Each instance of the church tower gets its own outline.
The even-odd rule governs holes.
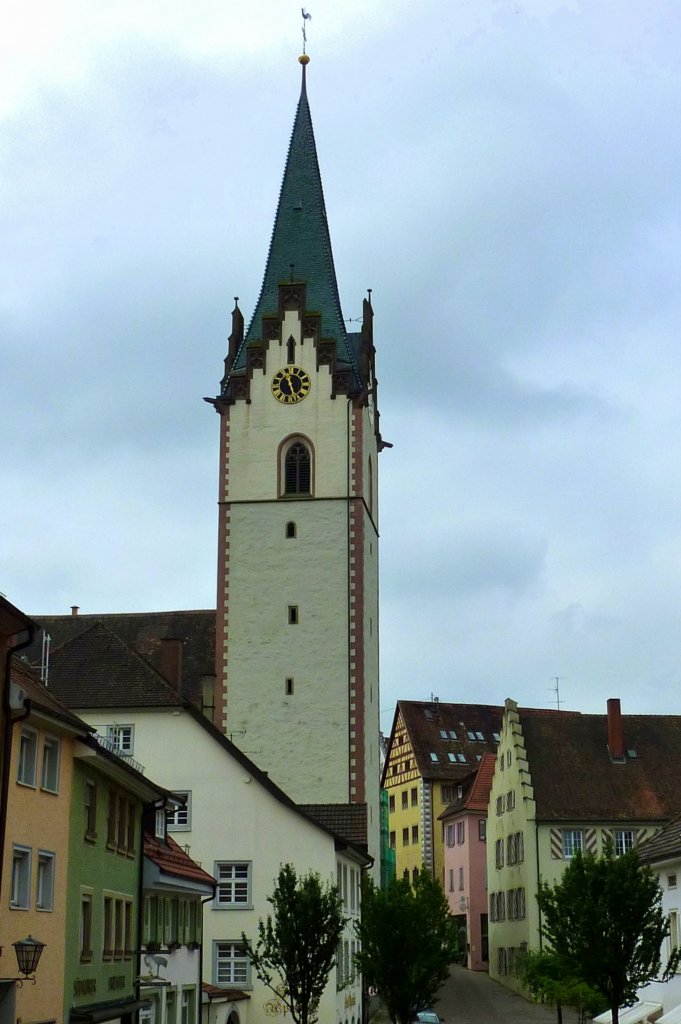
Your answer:
[[[303,55],[301,89],[260,296],[247,331],[237,300],[219,397],[210,400],[220,416],[219,535],[216,655],[216,724],[298,803],[366,804],[370,851],[379,858],[378,522],[377,455],[382,446],[376,400],[371,298],[364,298],[361,331],[349,333],[342,315],[306,86],[307,56]]]

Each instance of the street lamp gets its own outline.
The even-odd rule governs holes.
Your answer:
[[[46,944],[40,941],[35,939],[30,934],[25,939],[12,943],[15,949],[19,972],[23,975],[25,980],[29,980],[35,985],[35,977],[29,978],[36,970]],[[17,979],[20,983],[22,979]]]

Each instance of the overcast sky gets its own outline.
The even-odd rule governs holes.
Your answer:
[[[526,705],[555,706],[552,677],[559,676],[562,706],[601,713],[609,696],[621,696],[623,712],[681,712],[681,270],[681,5],[675,0],[310,0],[308,85],[344,314],[358,318],[366,288],[372,287],[383,434],[395,446],[381,455],[381,618],[383,726],[400,698],[501,703],[509,695]],[[153,610],[214,607],[218,418],[202,397],[217,394],[235,294],[248,320],[257,300],[299,87],[300,7],[294,2],[17,0],[6,5],[0,47],[0,294],[2,465],[0,590],[29,614]]]

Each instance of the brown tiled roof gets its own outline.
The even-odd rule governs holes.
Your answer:
[[[500,706],[457,703],[411,701],[399,701],[397,705],[395,723],[401,713],[409,738],[419,773],[425,779],[448,781],[459,781],[465,778],[478,763],[478,756],[496,751],[497,743],[492,734],[500,732],[504,709]],[[396,750],[393,746],[395,730],[393,726],[386,767],[391,756],[395,756]],[[450,761],[449,754],[456,755],[463,754],[466,762]],[[483,740],[469,738],[469,732],[482,734]],[[437,754],[437,761],[432,761],[431,754]],[[446,738],[441,735],[441,731],[447,732]],[[456,738],[451,738],[452,731]]]
[[[300,809],[324,827],[346,841],[367,849],[367,804],[299,804]]]
[[[681,815],[673,820],[652,837],[637,848],[640,859],[648,864],[670,859],[681,859]]]
[[[96,620],[52,650],[49,665],[48,685],[68,706],[82,708],[171,706],[181,703],[178,695],[154,668],[106,625]]]
[[[200,707],[202,698],[202,682],[205,676],[213,676],[215,671],[215,634],[216,610],[182,610],[165,612],[121,613],[92,615],[36,616],[37,623],[50,634],[52,651],[97,622],[102,623],[162,674],[161,640],[166,639],[181,639],[183,643],[182,664],[182,697]],[[42,628],[28,651],[33,663],[38,665],[40,661]]]
[[[94,731],[91,727],[66,707],[58,697],[41,683],[34,670],[29,665],[18,660],[13,660],[11,670],[11,681],[24,690],[26,697],[30,699],[32,708],[50,716],[83,733],[88,733]]]
[[[661,821],[675,817],[681,810],[681,716],[622,715],[625,751],[635,751],[636,757],[626,757],[625,763],[613,763],[608,752],[608,727],[606,715],[585,715],[571,712],[549,715],[529,714],[519,708],[520,718],[537,808],[537,817],[542,820]]]
[[[198,882],[216,888],[216,880],[199,866],[177,843],[171,836],[167,836],[165,842],[149,832],[145,831],[143,851],[145,856],[151,860],[166,874]]]
[[[240,990],[216,986],[206,982],[202,982],[201,988],[203,993],[210,999],[222,999],[230,1001],[238,1001],[250,999],[250,994]]]

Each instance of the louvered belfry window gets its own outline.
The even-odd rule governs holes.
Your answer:
[[[296,441],[290,447],[286,453],[285,460],[285,495],[310,494],[311,468],[311,461],[309,449],[302,442]]]

